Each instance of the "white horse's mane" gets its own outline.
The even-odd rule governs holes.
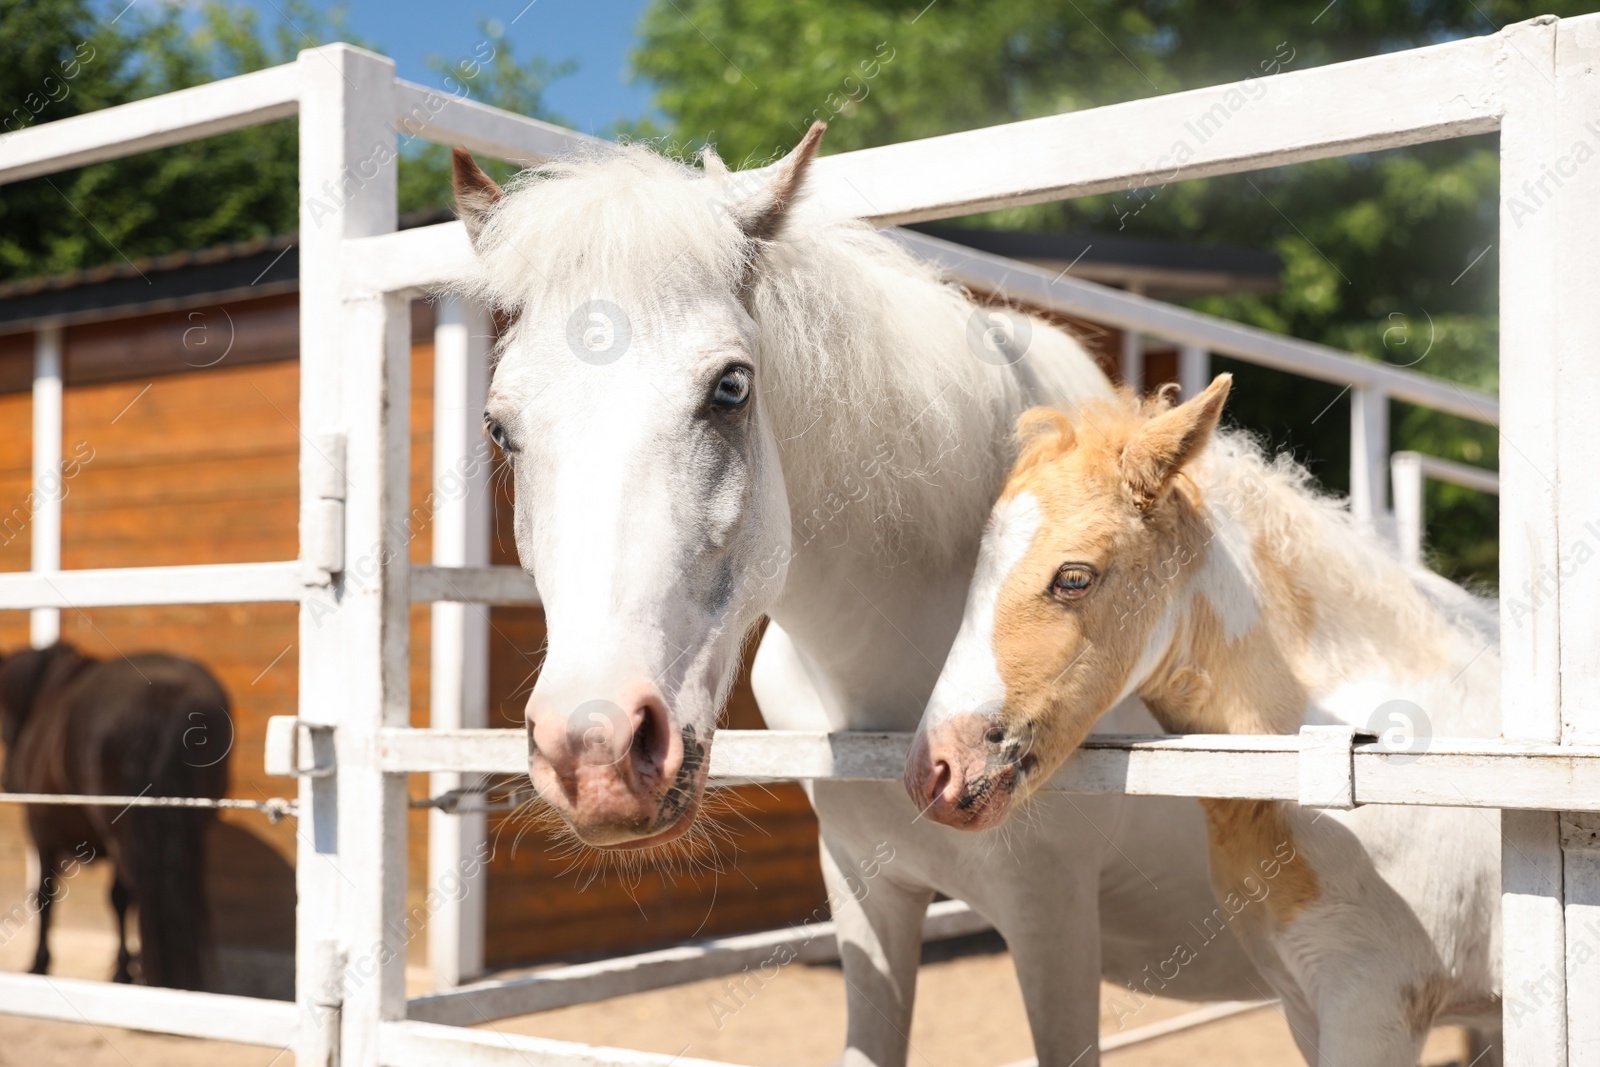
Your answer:
[[[469,284],[475,296],[499,308],[537,315],[553,293],[566,300],[575,292],[665,304],[693,292],[736,292],[750,279],[744,302],[760,328],[755,349],[760,396],[780,446],[799,548],[809,529],[834,544],[847,539],[893,560],[915,545],[922,559],[940,560],[975,537],[1014,453],[1010,435],[1016,416],[1031,403],[1074,404],[1110,393],[1107,382],[1072,338],[1035,320],[1028,355],[1017,367],[995,366],[976,355],[968,325],[977,304],[890,238],[861,222],[820,221],[809,214],[803,198],[791,208],[777,240],[758,245],[736,224],[729,209],[754,183],[753,174],[732,175],[708,152],[704,172],[636,146],[608,146],[526,171],[514,181],[489,218],[478,244],[479,272]]]

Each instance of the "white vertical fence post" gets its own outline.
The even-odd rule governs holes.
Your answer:
[[[406,677],[407,604],[406,509],[409,325],[405,300],[374,293],[345,294],[339,284],[340,245],[343,239],[391,232],[396,225],[394,62],[338,43],[301,53],[300,167],[301,531],[302,558],[310,545],[333,544],[332,583],[309,590],[300,610],[299,715],[322,745],[330,727],[337,770],[331,777],[302,777],[298,860],[297,989],[301,1026],[295,1060],[302,1066],[375,1067],[379,1019],[404,1017],[405,778],[377,770],[377,729],[408,722]],[[342,537],[327,532],[329,481],[342,482],[345,508]]]
[[[1424,498],[1424,480],[1421,457],[1416,452],[1395,452],[1391,458],[1390,468],[1396,536],[1401,558],[1408,565],[1421,566],[1423,562],[1423,546],[1425,539]]]
[[[40,327],[35,334],[32,410],[32,459],[31,570],[48,574],[61,568],[62,502],[66,491],[61,463],[63,430],[62,327],[53,324]],[[58,608],[34,608],[30,614],[30,636],[33,647],[46,647],[60,638],[60,612]]]
[[[1352,512],[1359,520],[1379,526],[1387,513],[1387,474],[1389,450],[1388,397],[1380,388],[1358,386],[1351,389],[1350,499]]]
[[[1502,731],[1508,739],[1551,742],[1561,739],[1561,667],[1557,495],[1559,447],[1556,412],[1558,397],[1575,383],[1557,379],[1558,323],[1557,210],[1541,196],[1541,209],[1528,196],[1551,163],[1567,150],[1558,136],[1554,62],[1557,26],[1546,20],[1507,29],[1498,73],[1506,99],[1501,137],[1501,332],[1500,381],[1501,415],[1500,602],[1502,657]],[[1568,1067],[1563,876],[1558,815],[1544,812],[1507,812],[1502,815],[1502,903],[1504,959],[1504,1039],[1507,1067]],[[1582,205],[1581,194],[1556,192]]]
[[[1144,387],[1144,344],[1142,335],[1132,328],[1126,328],[1122,331],[1120,357],[1120,372],[1124,385],[1138,394],[1142,394]]]
[[[1559,564],[1550,578],[1557,584],[1561,740],[1568,744],[1600,744],[1600,576],[1574,548],[1600,527],[1600,489],[1593,470],[1600,435],[1600,290],[1600,174],[1586,164],[1600,140],[1600,17],[1587,16],[1563,21],[1554,27],[1555,122],[1552,154],[1541,161],[1541,181],[1552,193],[1542,213],[1554,214],[1553,248],[1554,336],[1545,357],[1553,381],[1555,463],[1547,473],[1555,483],[1559,509],[1556,527]],[[1600,886],[1600,817],[1567,813],[1561,817],[1563,914],[1569,1067],[1600,1067]],[[1521,585],[1515,575],[1501,589],[1516,592]],[[1508,441],[1514,427],[1505,426]]]
[[[487,395],[490,318],[480,308],[456,296],[440,299],[434,344],[433,459],[433,562],[442,566],[481,566],[489,563],[490,503],[488,492],[489,458],[482,430],[482,414]],[[429,888],[460,883],[459,891],[445,894],[445,903],[428,921],[428,955],[434,988],[443,992],[484,971],[485,873],[474,858],[486,840],[486,816],[481,813],[455,815],[434,809],[429,816]],[[438,601],[432,605],[430,723],[436,729],[485,727],[488,720],[488,606]],[[456,773],[433,773],[429,791],[436,796],[476,780]]]
[[[1186,344],[1180,347],[1178,361],[1178,381],[1182,398],[1186,400],[1198,396],[1210,382],[1210,364],[1209,353],[1202,346]]]

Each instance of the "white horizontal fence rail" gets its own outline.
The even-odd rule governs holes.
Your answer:
[[[1286,336],[1078,278],[1052,272],[913,231],[894,230],[896,239],[961,283],[1025,304],[1237,359],[1321,381],[1370,389],[1406,402],[1492,425],[1499,421],[1499,402],[1494,396],[1407,369],[1360,358],[1332,347]]]
[[[524,976],[487,981],[448,992],[412,999],[408,1006],[408,1018],[419,1021],[468,1025],[720,977],[748,969],[758,971],[768,961],[819,963],[839,959],[835,923],[821,919],[792,927],[756,933],[717,937],[642,953],[547,969]],[[960,901],[948,900],[930,904],[921,933],[925,942],[959,937],[991,929],[988,923]]]
[[[15,572],[0,574],[0,609],[117,607],[155,605],[274,602],[298,602],[307,595],[297,560],[280,562],[70,570],[52,572]]]
[[[1355,803],[1521,809],[1583,809],[1600,805],[1600,748],[1430,737],[1401,752],[1373,742],[1356,742],[1351,753],[1353,792]],[[1301,801],[1303,742],[1299,735],[1174,735],[1136,736],[1092,735],[1047,785],[1052,790],[1079,793],[1113,793]],[[912,734],[825,733],[722,730],[712,746],[709,773],[714,786],[821,778],[901,780]],[[527,738],[522,730],[432,731],[405,728],[380,731],[378,760],[388,770],[514,774],[527,772]]]
[[[1600,1017],[1583,1011],[1600,987],[1600,960],[1575,958],[1570,933],[1598,917],[1600,865],[1585,822],[1555,812],[1600,807],[1595,741],[1600,738],[1600,574],[1562,573],[1561,533],[1600,513],[1600,487],[1584,474],[1599,448],[1600,353],[1600,169],[1579,170],[1534,212],[1518,199],[1564,162],[1600,108],[1600,16],[1522,23],[1499,34],[1262,79],[1253,98],[1227,85],[820,159],[811,193],[817,212],[889,224],[1125,189],[1501,130],[1503,436],[1502,588],[1552,574],[1557,594],[1535,603],[1528,626],[1502,628],[1507,742],[1436,740],[1405,765],[1367,743],[1353,746],[1347,792],[1355,801],[1505,807],[1506,989],[1560,986],[1506,1042],[1513,1067],[1600,1063]],[[267,1019],[303,1063],[690,1064],[683,1059],[461,1030],[407,1019],[404,993],[405,773],[522,771],[527,745],[519,733],[411,731],[406,673],[409,603],[442,596],[533,603],[532,585],[514,574],[414,569],[392,531],[404,528],[409,463],[405,448],[410,356],[404,296],[454,279],[471,254],[459,223],[396,234],[393,167],[367,178],[362,163],[395,152],[396,129],[514,160],[534,160],[587,143],[581,136],[396,81],[391,61],[337,44],[303,53],[297,63],[0,137],[0,182],[13,181],[300,114],[302,530],[326,530],[325,459],[309,442],[346,436],[343,560],[383,548],[376,575],[318,585],[291,584],[316,567],[277,563],[123,571],[61,572],[56,590],[27,575],[0,575],[0,606],[17,608],[284,599],[301,602],[300,719],[334,749],[326,775],[300,778],[296,1011],[248,1000],[250,1018],[220,1034],[193,1021],[197,995],[83,983],[102,1022],[249,1041]],[[1062,311],[1366,390],[1366,410],[1392,397],[1496,425],[1502,408],[1483,394],[1079,282],[1046,284],[1008,264],[998,288]],[[1300,738],[1095,739],[1057,783],[1097,791],[1306,799]],[[905,739],[727,734],[713,748],[713,773],[728,782],[822,776],[899,777]],[[5,1010],[57,1018],[32,979],[0,975]],[[1174,142],[1191,119],[1248,114],[1182,154]],[[315,213],[316,191],[331,187],[351,194]],[[989,270],[981,253],[960,250],[967,270]],[[1369,447],[1361,461],[1382,480],[1380,453]],[[324,617],[319,599],[332,594],[338,611]]]
[[[0,135],[0,185],[190,141],[294,116],[298,112],[301,86],[296,64],[291,63],[93,112],[52,121]]]
[[[1403,560],[1417,567],[1423,564],[1426,526],[1424,488],[1425,479],[1432,479],[1498,496],[1501,480],[1496,472],[1412,451],[1398,451],[1389,458],[1397,543]]]
[[[26,1016],[79,1024],[114,1027],[285,1049],[294,1042],[298,1023],[296,1005],[284,1001],[36,975],[0,972],[0,1014]]]
[[[880,225],[914,222],[1226,174],[1497,130],[1504,109],[1500,71],[1518,61],[1498,36],[1488,36],[1230,84],[819,158],[811,196],[833,217],[865,217]],[[1179,159],[1174,142],[1187,139],[1184,126],[1218,110],[1234,119]],[[1266,89],[1254,100],[1242,95],[1245,87]]]

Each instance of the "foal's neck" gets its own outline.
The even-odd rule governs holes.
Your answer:
[[[1245,518],[1226,508],[1189,507],[1185,500],[1172,551],[1174,558],[1192,559],[1156,632],[1171,635],[1153,671],[1137,691],[1167,729],[1185,733],[1293,733],[1300,727],[1310,695],[1299,661],[1310,651],[1311,634],[1317,624],[1316,601],[1290,566],[1267,549]]]

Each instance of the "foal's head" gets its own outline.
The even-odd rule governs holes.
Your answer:
[[[922,719],[904,779],[913,800],[939,822],[967,830],[994,826],[1062,764],[1104,713],[1136,687],[1171,641],[1168,606],[1198,569],[1186,565],[1206,550],[1198,489],[1183,475],[1184,467],[1200,454],[1215,428],[1232,379],[1224,374],[1199,396],[1173,409],[1156,400],[1154,412],[1102,404],[1084,407],[1075,424],[1057,410],[1033,409],[1020,419],[1021,453],[987,524],[961,627]]]
[[[603,847],[646,847],[671,841],[690,828],[703,795],[712,733],[737,670],[744,637],[781,591],[790,541],[788,502],[770,412],[770,381],[757,356],[758,330],[746,306],[770,245],[779,240],[823,131],[819,123],[790,155],[765,170],[734,176],[710,157],[704,174],[635,146],[538,169],[504,192],[457,149],[455,177],[458,205],[479,259],[479,292],[515,321],[502,339],[485,412],[486,430],[507,456],[515,490],[514,536],[521,562],[537,579],[548,626],[548,650],[526,708],[530,777],[541,795],[586,843]]]

